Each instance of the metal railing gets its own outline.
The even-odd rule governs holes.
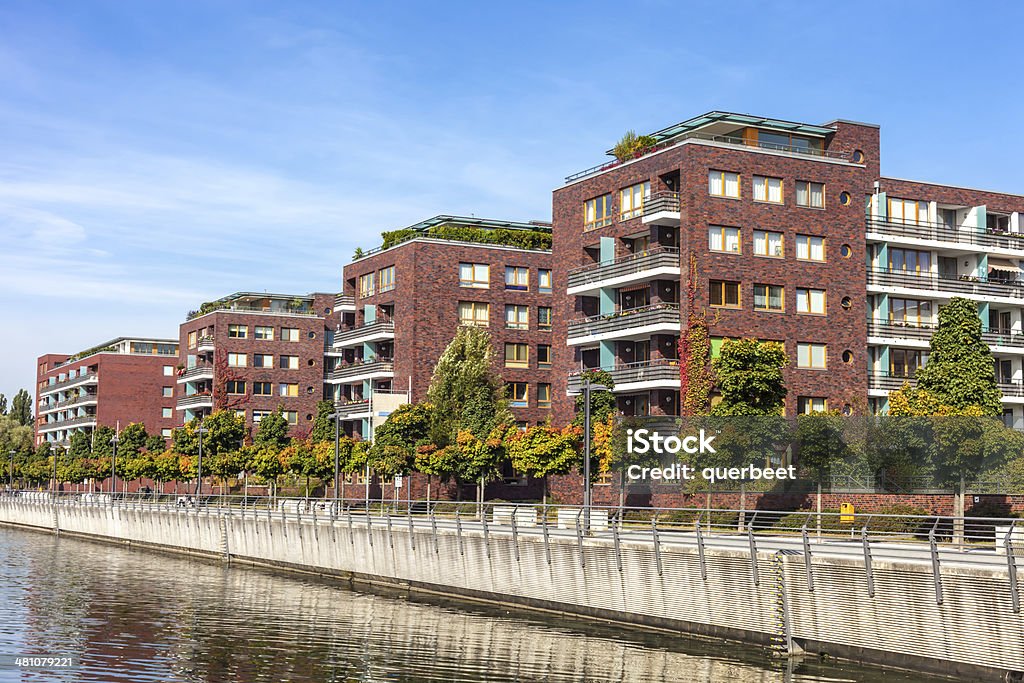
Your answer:
[[[638,275],[644,272],[660,268],[680,269],[680,250],[676,247],[656,245],[649,249],[635,254],[631,254],[614,259],[575,268],[569,271],[568,278],[568,287],[591,284],[608,279],[632,275]]]
[[[680,367],[678,361],[673,359],[661,359],[657,360],[620,364],[608,371],[614,380],[616,386],[624,384],[649,381],[674,382],[680,382]],[[568,381],[569,393],[577,393],[582,390],[582,371],[569,375]]]
[[[344,307],[351,307],[355,305],[355,300],[354,296],[341,294],[338,294],[335,298],[334,308],[336,309]]]
[[[327,380],[343,380],[347,378],[371,374],[393,373],[394,369],[394,364],[392,359],[374,359],[374,360],[352,363],[346,365],[327,373]]]
[[[195,407],[205,405],[213,406],[213,395],[209,392],[202,392],[190,395],[178,399],[176,405],[180,408]]]
[[[888,391],[899,390],[906,382],[915,387],[917,381],[914,376],[905,376],[882,372],[871,372],[869,376],[869,388]],[[1024,397],[1024,381],[997,381],[997,385],[1003,396],[1016,397]]]
[[[571,339],[659,324],[674,325],[677,331],[681,324],[679,303],[658,303],[635,308],[622,310],[612,314],[595,316],[587,318],[568,321],[568,338]]]
[[[97,394],[86,394],[80,395],[70,399],[66,399],[49,405],[43,404],[40,405],[40,413],[52,412],[67,407],[85,403],[97,402]]]
[[[213,350],[215,347],[215,340],[213,336],[209,335],[205,335],[198,338],[197,341],[197,350],[201,352],[205,349],[208,350]]]
[[[642,215],[646,217],[656,213],[664,212],[675,213],[680,213],[680,196],[678,192],[660,191],[653,194],[645,200],[642,209]]]
[[[923,323],[919,324],[885,322],[869,319],[868,324],[868,335],[921,340],[929,340],[937,328],[936,325]],[[990,328],[982,333],[982,339],[990,346],[1024,347],[1024,332],[1008,329]]]
[[[931,272],[917,273],[906,271],[875,268],[868,270],[867,279],[869,285],[893,286],[936,291],[954,294],[970,294],[1016,298],[1024,298],[1024,282],[1001,280],[987,277],[967,276],[952,277]]]
[[[79,384],[92,382],[98,380],[98,373],[93,371],[47,385],[41,389],[41,393],[50,393],[57,390]]]
[[[393,320],[387,319],[379,319],[372,322],[345,330],[335,332],[333,337],[335,347],[363,337],[379,335],[388,336],[393,336],[395,331],[395,326]]]
[[[369,399],[359,399],[348,401],[339,401],[335,402],[335,411],[338,415],[340,419],[344,419],[353,415],[367,413],[369,409],[370,402]]]
[[[69,427],[93,423],[97,420],[95,413],[90,415],[80,416],[72,418],[47,422],[44,423],[39,427],[40,431],[52,430],[65,427]]]
[[[960,244],[968,244],[985,247],[993,247],[1024,251],[1024,234],[1014,233],[994,233],[982,228],[970,226],[953,226],[942,223],[935,223],[918,221],[914,222],[901,221],[876,217],[867,217],[867,232],[885,235],[894,235],[934,241],[941,241]]]
[[[198,365],[191,368],[186,369],[178,375],[178,379],[183,380],[201,379],[205,378],[212,379],[214,374],[214,365]]]

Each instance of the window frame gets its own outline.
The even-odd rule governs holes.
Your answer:
[[[537,327],[539,331],[552,331],[553,310],[551,306],[537,306]],[[542,310],[547,312],[546,320],[546,324],[541,314]]]
[[[782,259],[785,258],[785,234],[782,232],[766,230],[755,230],[753,233],[753,255],[758,257]],[[767,253],[771,251],[771,238],[777,236],[779,240],[778,254]],[[766,253],[758,253],[758,235],[763,236]]]
[[[253,381],[253,387],[252,396],[273,396],[273,382],[265,381]],[[263,391],[263,389],[267,389],[267,391]]]
[[[246,395],[246,380],[227,380],[225,383],[225,392],[229,395]]]
[[[785,312],[785,286],[776,284],[764,283],[756,283],[753,285],[754,299],[754,310],[762,312],[771,312],[776,313]],[[778,289],[780,305],[776,308],[770,307],[771,298],[771,289]],[[766,307],[759,307],[757,302],[758,296],[758,288],[765,288],[764,299],[765,297]]]
[[[508,394],[509,406],[519,408],[529,408],[529,382],[508,382],[506,392]],[[523,390],[523,399],[516,399],[516,389],[521,386]]]
[[[553,292],[552,281],[552,269],[538,269],[538,293],[545,294],[550,294]],[[547,285],[543,284],[546,278]]]
[[[796,313],[802,315],[808,315],[823,316],[827,315],[827,289],[804,287],[796,287]],[[812,293],[820,293],[821,297],[822,311],[814,311]],[[801,310],[801,292],[806,298],[807,310]]]
[[[504,342],[504,367],[509,368],[529,368],[529,344],[524,342]],[[510,349],[513,352],[510,360]]]
[[[796,205],[803,208],[809,208],[822,210],[826,208],[827,204],[826,189],[826,184],[822,182],[803,180],[798,180],[795,182],[796,190]],[[820,186],[821,190],[821,206],[811,203],[812,194],[812,186]],[[806,194],[807,203],[801,203],[800,198],[801,184]]]
[[[279,354],[278,369],[287,370],[295,370],[299,369],[299,356],[287,354]],[[294,366],[290,365],[293,358],[294,360]],[[289,365],[283,365],[286,361]]]
[[[505,304],[504,308],[505,316],[505,329],[529,331],[529,306],[524,304]],[[510,313],[515,313],[515,320],[510,322]]]
[[[275,338],[275,330],[274,326],[256,325],[254,328],[254,334],[253,338],[256,340],[265,341],[273,341]],[[261,333],[264,336],[260,336]]]
[[[467,262],[459,262],[459,287],[475,289],[490,289],[490,264],[485,263]],[[470,271],[470,278],[466,279],[463,274],[463,270],[468,267]],[[484,279],[478,279],[478,268],[484,269]]]
[[[552,404],[552,387],[551,383],[539,382],[537,385],[537,406],[540,408],[550,408]],[[543,398],[542,388],[546,388],[547,399]]]
[[[457,313],[459,325],[489,328],[490,302],[464,301],[459,301],[457,305]],[[473,315],[469,322],[462,314],[462,310],[464,305],[468,305]],[[483,310],[485,313],[483,324],[479,323],[476,313],[478,309]]]
[[[753,202],[780,205],[785,205],[784,196],[784,179],[778,177],[758,175],[753,175],[752,180]],[[774,201],[769,198],[770,196],[768,181],[778,181],[778,201]],[[763,198],[758,197],[759,180],[762,181],[761,186],[763,193]]]
[[[383,293],[394,290],[396,287],[395,272],[395,266],[391,265],[381,269],[377,273],[378,279],[377,286],[377,293]],[[384,279],[387,274],[387,280]]]
[[[552,365],[552,355],[553,349],[551,344],[537,344],[537,362],[538,368],[550,368]],[[546,350],[547,361],[541,361],[541,348],[547,349]]]
[[[227,355],[227,367],[242,368],[248,367],[248,353],[229,352]],[[235,359],[235,363],[231,361]],[[241,363],[237,362],[241,359]]]
[[[797,342],[797,368],[808,370],[827,370],[828,366],[828,357],[827,344],[818,342]],[[822,361],[821,365],[815,365],[815,350],[820,348],[822,355]],[[808,364],[802,364],[804,349],[806,349]]]
[[[519,266],[513,266],[505,265],[505,291],[515,291],[528,292],[530,277],[529,267]]]
[[[584,201],[584,231],[592,230],[611,225],[613,220],[613,194],[609,192]],[[598,205],[603,210],[600,215],[597,213]]]
[[[228,338],[235,339],[248,339],[248,325],[240,324],[228,324]]]
[[[827,262],[827,238],[822,236],[799,233],[795,237],[795,256],[798,261],[821,263]],[[820,240],[822,259],[817,259],[812,257],[813,252],[812,245],[812,240]],[[807,250],[807,257],[800,257],[801,246],[805,246]]]
[[[742,229],[734,226],[714,225],[708,226],[708,251],[714,253],[737,254],[742,254]],[[736,249],[732,250],[726,248],[728,244],[728,237],[731,231],[735,231]],[[717,230],[717,237],[721,240],[722,249],[717,249],[712,246],[712,236],[715,235]]]
[[[645,204],[650,197],[650,180],[628,186],[619,190],[619,214],[620,220],[628,220],[642,215]],[[635,203],[639,196],[639,204]],[[629,200],[627,208],[627,196]]]
[[[708,174],[708,194],[713,197],[733,199],[742,199],[742,177],[740,173],[714,169],[709,169]],[[727,176],[735,176],[736,188],[736,195],[727,194]],[[721,186],[722,194],[717,194],[714,192],[712,183],[714,174],[718,174],[717,180]]]
[[[709,306],[715,308],[738,309],[742,309],[742,289],[740,281],[716,280],[709,280]],[[736,288],[736,304],[731,304],[727,303],[727,286],[734,285]],[[714,303],[715,293],[716,287],[719,291],[721,303]]]
[[[360,299],[374,296],[376,292],[375,288],[376,284],[376,272],[371,272],[359,276],[357,282],[358,295]]]

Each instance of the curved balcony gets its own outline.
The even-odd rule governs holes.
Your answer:
[[[936,328],[932,325],[924,324],[914,325],[868,320],[868,333],[869,337],[903,340],[926,341],[930,340]],[[991,329],[982,333],[982,339],[991,347],[1005,347],[1017,349],[1024,349],[1024,332],[1016,330]]]
[[[585,266],[569,271],[567,295],[593,294],[602,288],[617,287],[663,278],[678,279],[681,273],[679,248],[656,246],[649,250],[635,254],[631,254],[612,260]]]
[[[681,323],[679,303],[660,303],[637,308],[623,310],[612,314],[568,321],[568,345],[579,345],[614,339],[644,339],[653,334],[680,334]]]
[[[999,280],[985,277],[966,276],[950,277],[930,272],[918,273],[885,269],[869,269],[867,275],[868,285],[936,292],[951,296],[968,294],[968,298],[997,297],[1004,299],[1024,299],[1024,282],[1018,281]]]
[[[209,335],[198,338],[197,342],[197,353],[209,353],[215,351],[215,346],[214,337]]]
[[[676,192],[663,191],[652,194],[644,203],[642,210],[642,220],[643,224],[679,227],[681,218],[680,207],[680,195]]]
[[[176,407],[179,410],[201,408],[208,408],[212,409],[214,404],[212,393],[208,392],[202,392],[182,397],[177,400]]]
[[[178,375],[177,384],[207,380],[212,381],[214,377],[214,365],[199,365],[185,370]]]
[[[348,364],[327,373],[326,380],[330,383],[356,383],[367,379],[390,378],[394,376],[394,364],[392,359],[375,359],[367,361]]]
[[[38,430],[41,433],[60,430],[78,426],[96,426],[96,415],[86,415],[67,419],[44,423]]]
[[[612,392],[621,393],[663,388],[668,389],[680,389],[680,367],[678,361],[671,359],[660,359],[652,361],[648,361],[618,365],[609,371],[615,384]],[[569,393],[576,394],[582,391],[582,377],[580,373],[574,373],[569,376],[568,389]]]
[[[346,330],[339,331],[334,333],[334,349],[357,347],[365,343],[369,343],[390,340],[395,338],[395,326],[392,320],[383,319]]]
[[[924,222],[911,223],[891,220],[878,217],[869,217],[866,221],[869,241],[904,237],[914,241],[929,242],[944,242],[953,247],[969,245],[986,249],[992,248],[1024,252],[1024,233],[994,232],[969,226],[953,227],[945,224]]]
[[[340,421],[348,420],[366,418],[371,416],[369,399],[362,399],[350,401],[340,401],[335,403],[335,411],[338,415]]]
[[[67,407],[79,405],[95,405],[98,401],[96,394],[86,394],[52,404],[48,405],[40,405],[39,414],[45,414],[54,412]]]
[[[356,309],[354,296],[339,294],[335,297],[334,310],[336,312],[354,312]]]
[[[40,391],[40,395],[43,395],[80,385],[95,384],[98,380],[98,376],[97,372],[87,372],[87,373],[63,380],[46,386]]]

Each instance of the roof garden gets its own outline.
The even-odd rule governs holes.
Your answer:
[[[55,368],[98,353],[149,354],[175,356],[178,352],[178,341],[173,339],[162,339],[139,337],[120,337],[75,353],[62,362],[55,364]]]
[[[251,312],[278,313],[298,315],[316,315],[313,306],[314,300],[311,295],[299,295],[244,292],[237,292],[217,300],[202,303],[199,308],[188,313],[187,320],[191,320],[202,315],[221,310]]]
[[[413,239],[422,238],[505,246],[534,250],[551,250],[551,224],[539,221],[521,222],[443,215],[439,215],[402,229],[382,232],[382,245],[368,251],[356,250],[352,260],[357,260]]]

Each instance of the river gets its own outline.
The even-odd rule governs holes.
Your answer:
[[[0,681],[321,682],[456,681],[470,683],[506,681],[682,683],[712,681],[766,682],[933,681],[938,679],[807,659],[799,661],[774,661],[760,649],[729,643],[705,641],[594,624],[571,619],[468,606],[442,598],[408,598],[396,593],[356,591],[336,582],[210,562],[0,527]],[[18,668],[13,656],[69,657],[74,663],[70,668]]]

